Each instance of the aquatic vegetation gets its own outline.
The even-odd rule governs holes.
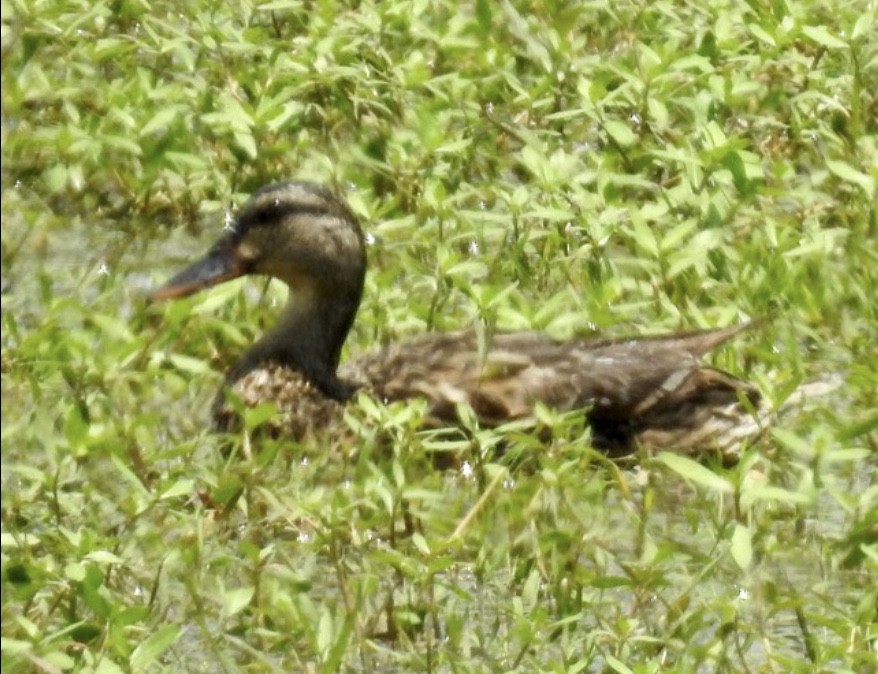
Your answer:
[[[65,3],[25,0],[3,6],[2,239],[3,669],[11,671],[729,671],[870,671],[876,656],[878,325],[877,60],[873,8],[840,4],[414,2],[189,4],[159,2]],[[777,406],[805,381],[842,380],[834,393],[808,400],[730,467],[664,454],[640,456],[637,468],[613,464],[593,449],[581,419],[540,408],[541,438],[514,425],[485,429],[462,408],[464,431],[453,437],[421,431],[425,407],[358,399],[346,413],[357,449],[266,438],[254,432],[275,414],[270,404],[246,411],[242,430],[224,437],[210,431],[210,405],[222,375],[272,319],[287,291],[272,282],[238,281],[171,304],[150,304],[147,293],[219,235],[231,211],[261,185],[290,177],[328,183],[345,196],[366,230],[369,264],[364,301],[347,345],[351,353],[428,331],[537,329],[561,338],[715,327],[770,313],[771,323],[717,352],[712,364],[752,381]],[[444,471],[427,458],[439,452],[455,458]]]

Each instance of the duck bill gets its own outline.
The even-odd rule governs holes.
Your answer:
[[[165,284],[150,294],[150,299],[158,301],[189,296],[201,290],[247,274],[249,270],[247,262],[239,253],[233,242],[228,239],[223,239],[213,246],[207,255],[186,268],[174,276]]]

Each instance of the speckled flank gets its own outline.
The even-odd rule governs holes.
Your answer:
[[[233,393],[239,397],[245,406],[252,408],[269,401],[276,405],[277,413],[263,430],[275,435],[287,435],[298,441],[314,439],[327,432],[346,433],[342,425],[344,410],[343,404],[326,396],[293,368],[275,363],[269,363],[263,367],[251,371],[236,381],[231,387]],[[231,406],[221,398],[217,402],[215,413],[217,425],[226,430],[233,430],[238,423]]]

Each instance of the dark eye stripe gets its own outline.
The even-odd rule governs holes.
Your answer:
[[[290,215],[325,216],[330,214],[330,210],[323,204],[312,204],[292,203],[280,201],[273,201],[265,204],[261,204],[240,214],[235,225],[235,231],[240,235],[252,227],[259,227],[273,224],[278,222],[280,218]]]
[[[298,181],[292,181],[263,187],[252,195],[250,200],[238,214],[234,227],[234,233],[240,239],[250,228],[277,223],[284,217],[296,215],[316,217],[339,215],[336,197],[324,186]]]

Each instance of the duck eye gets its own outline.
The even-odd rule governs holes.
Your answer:
[[[268,223],[277,217],[280,211],[280,202],[277,198],[272,201],[261,205],[255,209],[250,217],[251,223],[257,225],[263,225]]]

